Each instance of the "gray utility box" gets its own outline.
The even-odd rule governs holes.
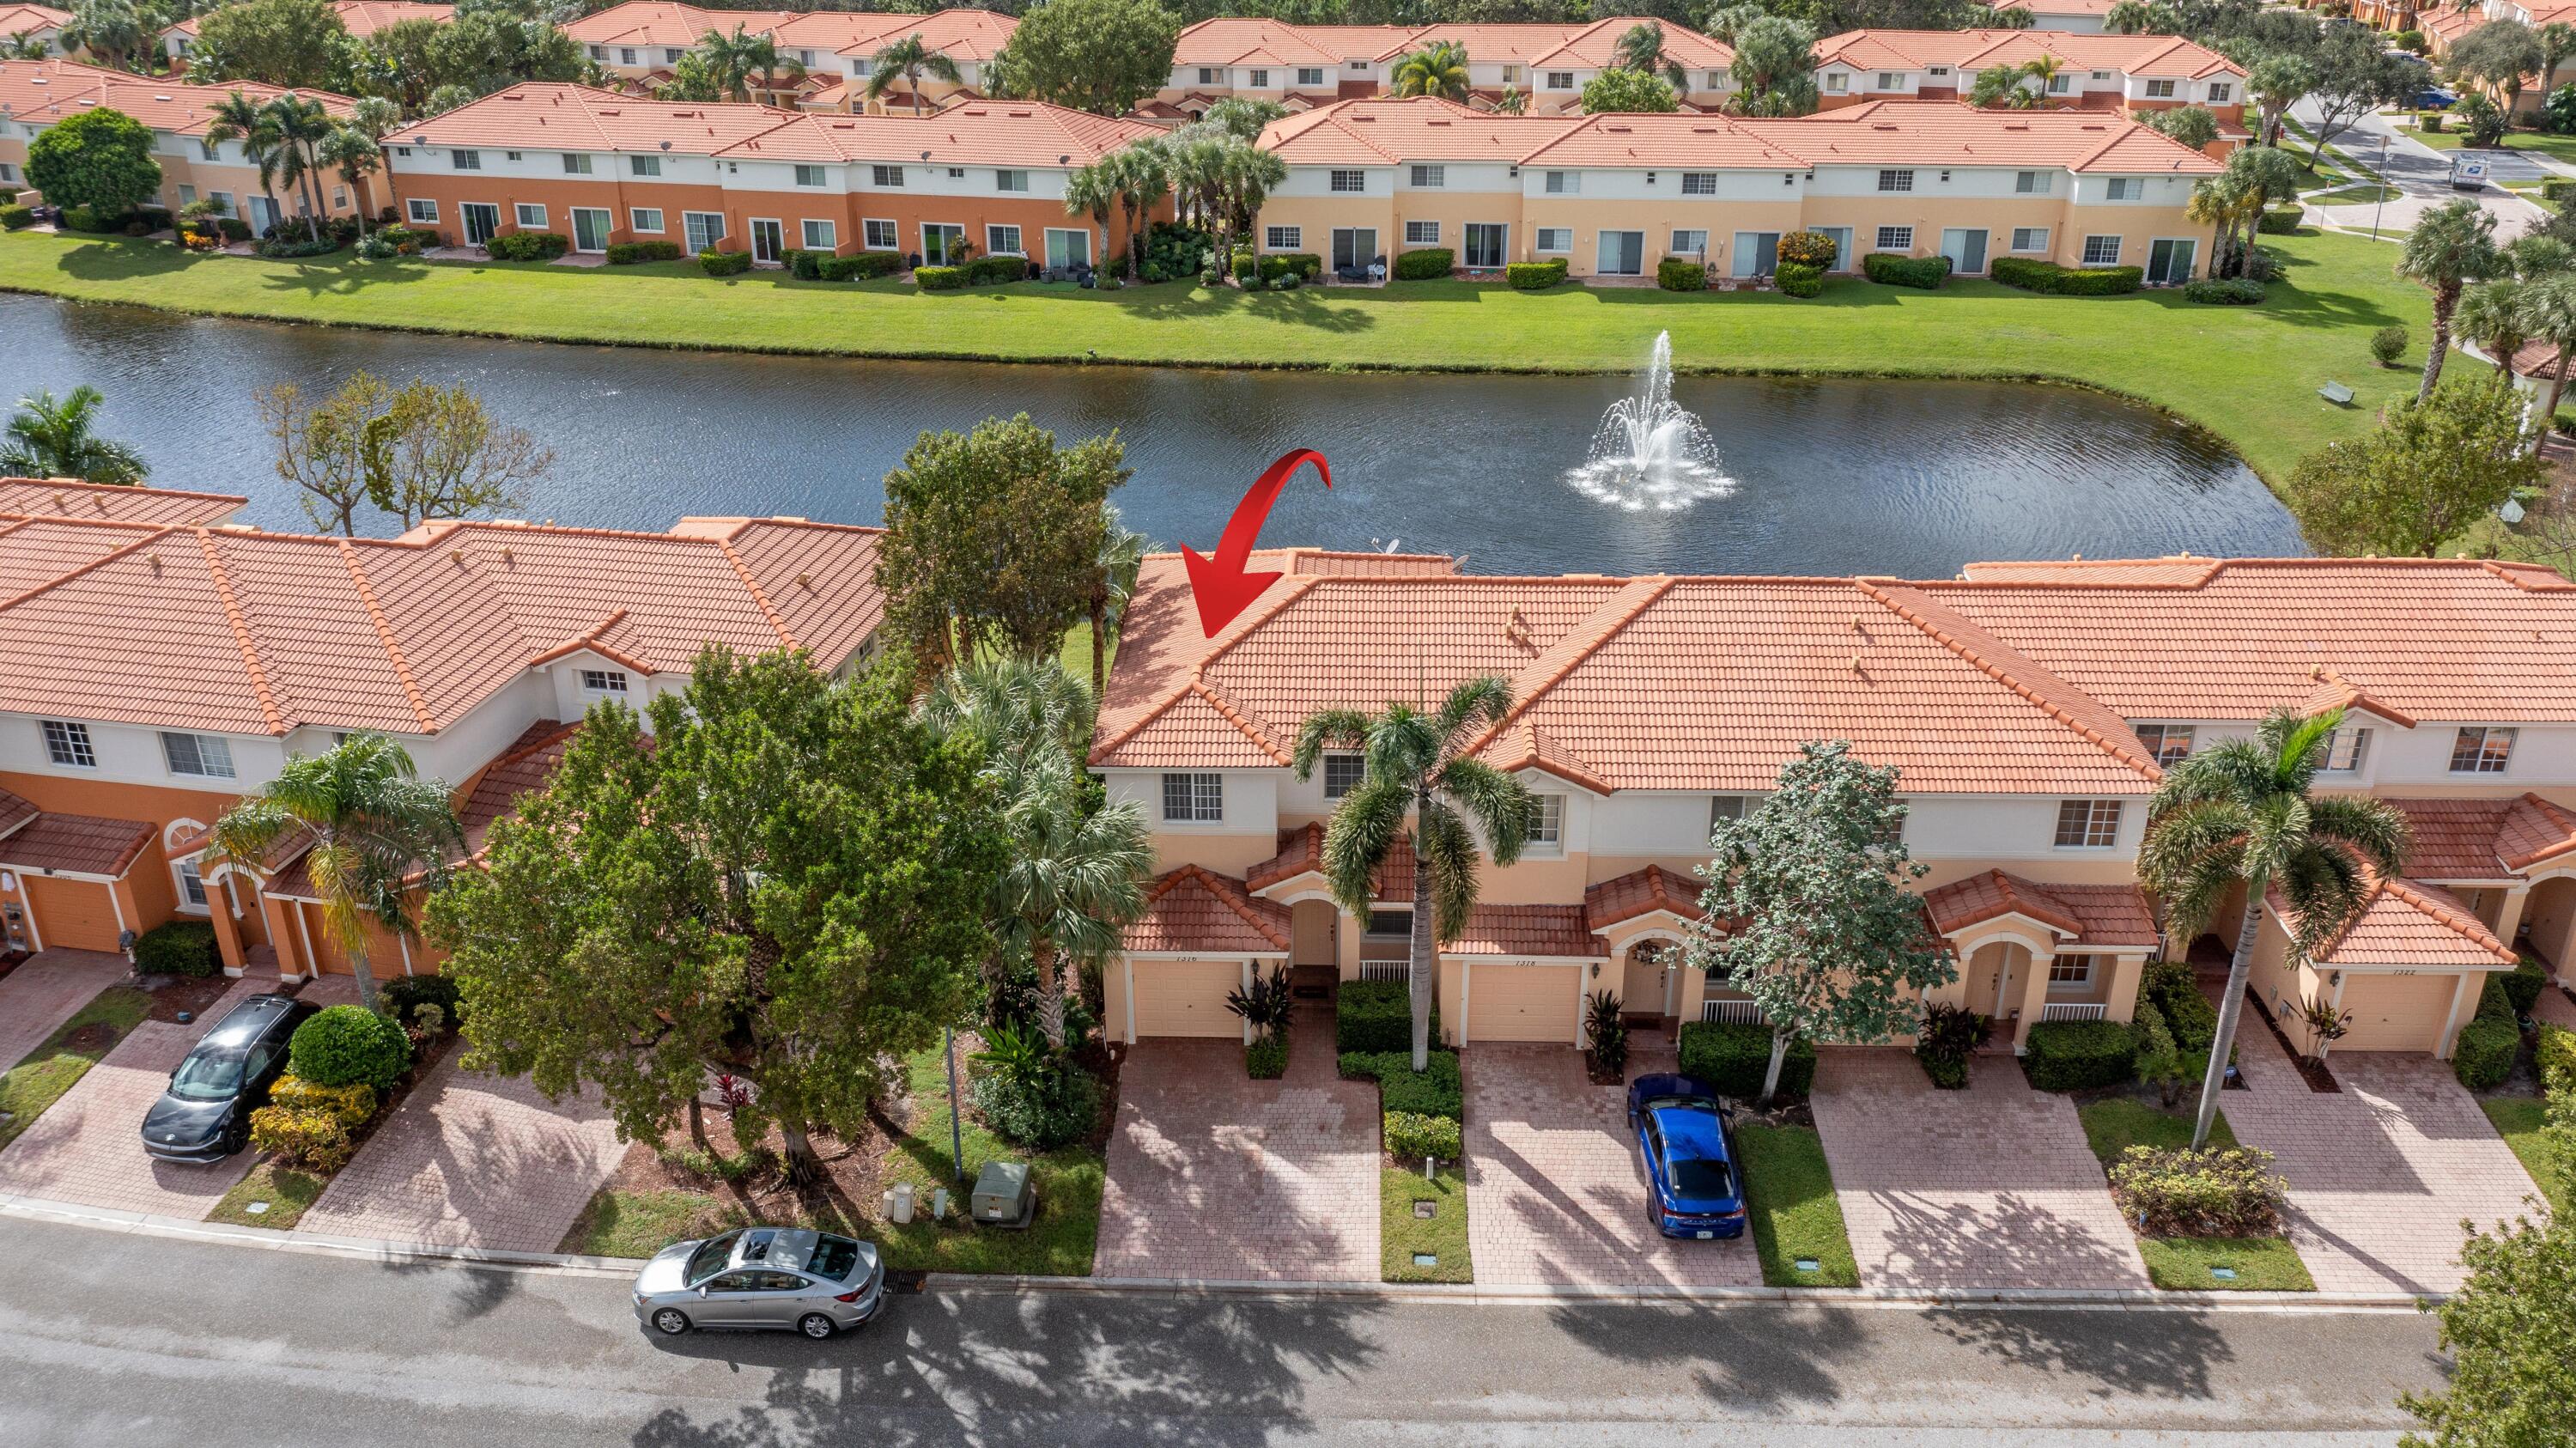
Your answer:
[[[1025,1229],[1033,1219],[1035,1201],[1027,1164],[1016,1162],[994,1161],[983,1166],[976,1180],[970,1207],[973,1220],[980,1225]]]

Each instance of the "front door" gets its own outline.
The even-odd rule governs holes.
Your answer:
[[[1986,261],[1988,234],[1983,228],[1947,229],[1943,232],[1942,253],[1951,263],[1952,274],[1960,275],[1981,275],[1988,269]]]
[[[1734,236],[1731,258],[1732,275],[1738,278],[1764,277],[1773,274],[1777,268],[1779,233],[1736,232]]]
[[[772,219],[753,219],[749,223],[754,262],[775,263],[781,259],[784,250],[782,222]]]
[[[1507,252],[1508,227],[1502,224],[1480,223],[1467,223],[1464,228],[1464,265],[1469,268],[1498,268],[1504,265]]]
[[[1374,228],[1337,228],[1332,233],[1333,258],[1332,267],[1337,272],[1368,267],[1377,255],[1377,234]]]
[[[577,207],[572,209],[575,251],[587,253],[604,253],[608,246],[612,225],[612,213],[606,209]]]
[[[1604,275],[1642,275],[1643,231],[1603,231],[1598,234],[1598,273]]]
[[[2191,280],[2196,259],[2196,241],[2192,239],[2157,239],[2152,244],[2145,279],[2148,284],[2177,284]]]
[[[462,203],[461,210],[465,244],[469,246],[483,246],[497,233],[500,225],[500,212],[497,205],[485,203]]]

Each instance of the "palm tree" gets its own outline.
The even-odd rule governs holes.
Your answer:
[[[1661,74],[1679,93],[1689,91],[1688,71],[1678,60],[1666,54],[1664,29],[1658,21],[1645,20],[1628,28],[1614,45],[1612,65],[1646,74]]]
[[[0,37],[0,59],[33,60],[40,61],[49,58],[51,51],[50,42],[32,30],[7,37]]]
[[[2220,275],[2220,269],[2231,267],[2237,241],[2237,230],[2250,217],[2259,219],[2262,204],[2259,191],[2242,167],[2231,167],[2214,176],[2205,177],[2195,185],[2186,205],[2186,216],[2193,221],[2212,226],[2217,254],[2212,263],[2212,276]]]
[[[2493,275],[2500,259],[2494,238],[2495,219],[2472,200],[2463,198],[2426,211],[2406,238],[2396,272],[2432,289],[2434,332],[2419,390],[2419,399],[2429,396],[2438,382],[2449,344],[2454,313],[2466,284]]]
[[[358,187],[361,228],[366,230],[375,211],[367,177],[382,167],[383,156],[380,141],[354,126],[336,126],[314,148],[315,161],[320,168],[337,170]]]
[[[2508,277],[2480,284],[2465,291],[2455,317],[2455,331],[2488,353],[2500,376],[2509,378],[2512,357],[2529,337],[2529,305],[2525,285]]]
[[[1135,142],[1105,158],[1112,164],[1119,205],[1125,221],[1133,271],[1141,274],[1145,250],[1144,219],[1154,206],[1171,194],[1170,153],[1164,140],[1151,138]]]
[[[98,65],[113,69],[130,69],[133,58],[150,47],[152,30],[128,0],[79,0],[72,10],[72,18],[58,32],[57,41],[64,51],[85,50]]]
[[[1233,247],[1248,237],[1269,191],[1285,183],[1288,167],[1279,155],[1249,142],[1231,139],[1225,146],[1220,178],[1226,209],[1226,243],[1220,255],[1231,256]]]
[[[1374,904],[1374,878],[1401,839],[1409,842],[1414,859],[1410,972],[1414,1070],[1426,1069],[1438,942],[1458,937],[1478,899],[1477,847],[1468,816],[1488,843],[1497,866],[1516,862],[1531,830],[1537,802],[1522,782],[1471,756],[1483,736],[1506,721],[1512,705],[1509,684],[1488,675],[1456,684],[1435,712],[1395,702],[1375,716],[1353,709],[1325,710],[1305,720],[1292,759],[1299,780],[1309,778],[1327,747],[1357,747],[1364,759],[1362,782],[1343,796],[1329,821],[1323,846],[1323,869],[1336,900],[1351,914],[1364,917]]]
[[[263,106],[239,90],[230,91],[209,108],[215,118],[206,131],[205,142],[211,146],[230,141],[240,142],[247,161],[254,167],[272,215],[278,213],[276,187],[281,143],[272,118]]]
[[[2149,7],[2141,0],[2119,0],[2105,12],[2103,22],[2106,30],[2112,33],[2130,35],[2146,33],[2150,24]]]
[[[301,182],[307,204],[310,234],[318,239],[326,213],[322,203],[316,149],[337,125],[320,103],[290,91],[278,96],[262,108],[277,139],[277,169],[279,180],[291,188]]]
[[[733,53],[747,73],[759,77],[758,91],[772,95],[780,89],[780,75],[784,75],[787,84],[802,81],[807,69],[801,61],[781,55],[773,36],[765,34],[745,40],[738,26]]]
[[[46,478],[70,478],[98,484],[139,485],[148,477],[148,466],[139,453],[124,443],[96,436],[91,429],[104,396],[91,385],[76,385],[67,398],[58,401],[48,389],[21,398],[0,442],[0,475]]]
[[[1399,96],[1433,96],[1463,102],[1469,94],[1469,72],[1466,52],[1458,42],[1443,40],[1414,51],[1401,59],[1393,70],[1395,93]]]
[[[1979,71],[1971,85],[1968,103],[1979,108],[1996,108],[2027,109],[2042,104],[2045,98],[2027,84],[2027,73],[2024,68],[2010,65],[1995,65]]]
[[[927,44],[920,33],[916,32],[879,49],[871,59],[871,71],[865,93],[868,100],[881,100],[900,76],[910,93],[913,113],[918,116],[922,110],[921,84],[924,75],[952,84],[962,83],[962,73],[953,61]]]
[[[1097,556],[1088,607],[1091,630],[1092,675],[1091,685],[1095,698],[1105,691],[1106,641],[1110,630],[1123,622],[1123,611],[1132,595],[1150,541],[1142,534],[1125,527],[1115,505],[1103,502],[1104,531],[1101,549]]]
[[[1506,87],[1494,105],[1494,111],[1498,114],[1518,116],[1526,113],[1529,94],[1516,88]]]
[[[2533,445],[2536,450],[2548,433],[2576,357],[2576,275],[2561,273],[2535,282],[2524,288],[2525,324],[2530,338],[2550,343],[2559,353],[2536,416],[2539,426],[2533,430]]]
[[[2304,719],[2290,710],[2276,710],[2264,720],[2255,739],[2226,739],[2172,765],[2150,802],[2146,835],[2139,857],[2139,877],[2164,908],[2172,935],[2188,942],[2212,924],[2230,891],[2242,889],[2244,903],[2216,1037],[2211,1047],[2192,1145],[2205,1143],[2216,1115],[2268,894],[2278,889],[2296,950],[2304,957],[2336,938],[2368,905],[2375,875],[2391,879],[2401,871],[2410,843],[2405,815],[2381,799],[2309,793],[2323,751],[2345,716],[2340,708]]]
[[[210,853],[214,861],[263,868],[272,852],[301,834],[312,836],[304,867],[322,906],[324,928],[350,960],[364,1005],[377,1008],[377,992],[368,957],[370,924],[406,937],[417,933],[411,900],[440,884],[448,859],[463,849],[463,837],[443,783],[418,779],[412,759],[397,743],[379,734],[358,732],[320,756],[294,756],[267,786],[233,806],[213,825]]]
[[[1165,144],[1167,178],[1181,218],[1203,228],[1213,230],[1223,187],[1226,143],[1221,134],[1195,125],[1176,132]]]
[[[1099,230],[1101,255],[1104,268],[1111,249],[1110,216],[1120,201],[1117,153],[1113,153],[1075,170],[1066,177],[1064,203],[1067,215],[1088,215]]]
[[[2028,91],[2032,98],[2027,104],[2033,108],[2046,105],[2052,84],[2064,68],[2064,61],[2053,55],[2042,55],[2024,64],[2021,68],[2023,75],[2033,82]]]
[[[356,100],[346,124],[367,136],[379,140],[402,124],[403,116],[398,102],[379,96],[371,96]]]

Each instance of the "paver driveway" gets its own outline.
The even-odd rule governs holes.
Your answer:
[[[463,1072],[452,1053],[376,1132],[353,1161],[338,1174],[298,1225],[307,1232],[404,1242],[518,1251],[553,1252],[591,1196],[612,1176],[625,1150],[594,1094],[549,1104],[524,1078],[501,1078]]]
[[[159,1162],[144,1153],[138,1133],[142,1117],[167,1086],[169,1076],[204,1032],[247,996],[275,986],[274,980],[242,979],[189,1025],[147,1020],[139,1024],[0,1155],[0,1192],[100,1208],[200,1220],[249,1169],[257,1153],[245,1151],[217,1163],[201,1165]]]
[[[1646,1189],[1639,1153],[1626,1126],[1624,1089],[1590,1084],[1579,1051],[1556,1045],[1471,1045],[1465,1053],[1467,1184],[1470,1242],[1475,1277],[1479,1284],[1591,1286],[1760,1286],[1760,1266],[1749,1236],[1732,1241],[1679,1241],[1663,1237],[1645,1219]],[[1675,1069],[1669,1052],[1638,1051],[1630,1073]]]
[[[56,949],[37,953],[0,981],[0,1071],[16,1066],[24,1057],[102,990],[129,976],[132,967],[120,954]]]
[[[2014,1060],[1999,1056],[1974,1058],[1966,1091],[1936,1091],[1911,1053],[1895,1048],[1831,1048],[1821,1057],[1811,1102],[1864,1286],[1928,1289],[2061,1288],[2146,1288],[2151,1285],[2131,1235],[2110,1198],[2103,1169],[2087,1144],[2073,1106],[2063,1097],[2031,1090]]]
[[[1295,1024],[1289,1072],[1278,1082],[1248,1080],[1240,1044],[1229,1041],[1148,1040],[1132,1048],[1122,1068],[1116,1123],[1110,1146],[1094,1275],[1225,1280],[1378,1281],[1382,1274],[1378,1179],[1380,1158],[1376,1087],[1336,1076],[1331,1015],[1308,1007]]]
[[[2463,1218],[2484,1227],[2529,1211],[2522,1199],[2537,1189],[2468,1091],[2459,1085],[2448,1062],[2396,1052],[2335,1054],[2330,1063],[2341,1093],[2310,1092],[2269,1028],[2248,1008],[2238,1035],[2240,1068],[2250,1090],[2226,1093],[2221,1104],[2239,1141],[2271,1152],[2290,1191],[2291,1235],[2321,1292],[2455,1291],[2464,1276],[2456,1261]]]

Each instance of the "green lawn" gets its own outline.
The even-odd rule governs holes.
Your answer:
[[[2394,187],[2365,183],[2342,186],[2332,190],[2305,195],[2301,199],[2308,204],[2328,207],[2373,204],[2396,199],[2401,193]]]
[[[1773,1286],[1857,1287],[1857,1267],[1820,1138],[1812,1128],[1747,1124],[1737,1128],[1754,1240],[1766,1283]],[[1819,1271],[1800,1271],[1795,1264],[1800,1258],[1817,1261]]]
[[[678,1190],[635,1191],[603,1187],[586,1206],[560,1247],[563,1252],[621,1258],[648,1258],[668,1243],[700,1235],[728,1223],[727,1203],[709,1194]]]
[[[282,1231],[291,1230],[327,1185],[328,1178],[277,1166],[274,1162],[261,1162],[226,1194],[207,1215],[207,1221]],[[254,1214],[248,1209],[256,1203],[267,1203],[266,1211]]]
[[[2260,307],[2202,307],[2165,290],[2111,298],[2044,297],[1968,279],[1929,293],[1838,278],[1821,297],[1564,287],[1540,294],[1450,281],[1258,294],[1167,285],[1102,293],[1030,285],[925,295],[902,283],[825,284],[763,273],[722,280],[689,274],[689,263],[599,269],[360,262],[349,253],[308,263],[190,255],[163,244],[21,233],[0,236],[0,288],[209,314],[608,343],[1007,360],[1113,360],[1246,366],[1633,371],[1658,330],[1670,331],[1683,370],[2052,378],[2130,395],[2175,411],[2221,435],[2266,476],[2281,477],[2305,452],[2364,430],[2378,404],[2403,394],[2412,374],[2371,367],[2366,337],[2390,323],[2430,336],[2427,293],[2391,274],[2396,248],[2341,234],[2265,238],[2287,261],[2287,281]],[[2315,396],[2328,379],[2356,388],[2356,405],[2336,409]]]
[[[2576,135],[2518,130],[2508,133],[2503,139],[2501,148],[2531,152],[2562,163],[2576,165]],[[2428,147],[2438,150],[2452,150],[2462,146],[2462,136],[2454,131],[2427,133],[2418,131],[2415,137]]]
[[[114,985],[101,992],[14,1067],[0,1076],[0,1147],[5,1147],[86,1074],[90,1067],[149,1014],[150,998],[144,991]],[[113,1032],[103,1044],[75,1049],[69,1042],[83,1027],[104,1024]]]
[[[1468,1206],[1462,1170],[1454,1165],[1428,1180],[1416,1169],[1389,1166],[1381,1169],[1382,1279],[1391,1283],[1464,1283],[1472,1280],[1468,1227]],[[1428,1219],[1416,1216],[1415,1203],[1428,1200],[1434,1204],[1434,1215]],[[1417,1266],[1412,1258],[1419,1252],[1437,1257],[1437,1266]]]
[[[2139,1238],[2138,1245],[2153,1284],[2160,1289],[2184,1291],[2315,1291],[2315,1283],[2294,1248],[2285,1238]],[[2212,1268],[2230,1269],[2235,1276],[2223,1279],[2214,1275]]]
[[[2565,1213],[2576,1208],[2562,1188],[2561,1163],[2550,1139],[2544,1132],[2545,1108],[2541,1099],[2525,1097],[2494,1097],[2481,1099],[2481,1107],[2557,1212]]]
[[[2172,1149],[2188,1148],[2195,1123],[2196,1091],[2187,1093],[2182,1106],[2172,1113],[2130,1098],[2110,1098],[2085,1105],[2077,1111],[2089,1144],[2107,1170],[2130,1145]],[[2213,1122],[2210,1145],[2219,1149],[2238,1146],[2222,1110]]]

